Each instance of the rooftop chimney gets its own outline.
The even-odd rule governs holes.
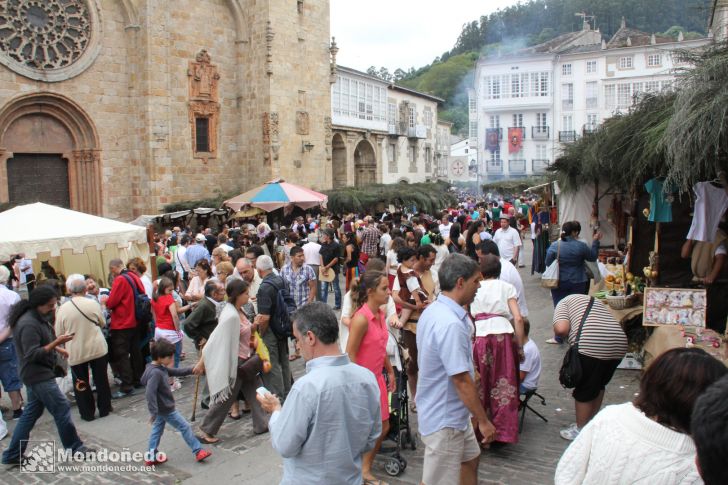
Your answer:
[[[655,45],[656,43],[656,38],[654,33],[652,33],[650,39],[650,43],[651,45]]]
[[[626,28],[626,20],[624,16],[622,16],[621,20],[621,24],[620,28],[622,29]]]

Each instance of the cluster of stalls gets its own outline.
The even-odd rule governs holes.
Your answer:
[[[141,215],[129,224],[46,204],[41,202],[15,207],[0,213],[0,226],[4,229],[0,235],[0,262],[11,267],[17,258],[31,261],[36,283],[48,279],[61,280],[64,275],[75,273],[90,275],[100,282],[106,283],[109,261],[118,258],[126,261],[136,256],[153,263],[155,257],[154,234],[173,227],[190,228],[194,231],[202,227],[209,227],[216,231],[232,221],[257,221],[272,216],[284,217],[292,215],[295,211],[326,206],[327,195],[280,180],[275,180],[226,201],[221,208],[198,208],[154,215]],[[148,264],[148,272],[155,278],[156,264]],[[18,289],[23,294],[27,289],[21,285]]]
[[[728,127],[724,122],[728,117],[728,47],[717,45],[686,59],[694,65],[681,75],[671,91],[640,96],[629,111],[610,118],[596,131],[567,146],[552,168],[555,181],[545,187],[556,196],[560,223],[577,219],[581,224],[583,238],[598,230],[604,235],[600,259],[610,271],[610,278],[591,291],[609,304],[615,317],[623,324],[639,362],[643,356],[648,359],[676,346],[698,346],[728,363],[725,335],[728,310],[728,263],[726,259],[726,211],[728,207]]]

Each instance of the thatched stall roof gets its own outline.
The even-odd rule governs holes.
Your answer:
[[[456,197],[448,189],[448,185],[444,183],[418,183],[416,184],[379,184],[360,187],[348,187],[323,192],[328,196],[328,210],[334,213],[361,212],[371,213],[381,211],[393,204],[396,208],[405,207],[411,208],[415,206],[419,210],[432,214],[456,203]]]
[[[614,188],[628,187],[643,180],[647,176],[666,176],[668,168],[665,163],[665,150],[661,143],[672,114],[676,95],[672,93],[646,94],[628,113],[615,116],[607,120],[593,133],[589,134],[566,146],[562,156],[558,158],[550,169],[555,172],[562,190],[575,191],[583,184],[601,181]]]
[[[711,179],[720,171],[728,171],[728,43],[722,42],[704,51],[679,53],[687,62],[693,65],[694,69],[687,69],[682,73],[674,105],[674,111],[661,142],[661,147],[666,151],[669,163],[668,182],[687,192],[696,181]]]

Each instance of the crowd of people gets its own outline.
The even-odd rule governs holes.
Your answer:
[[[478,202],[471,199],[435,214],[297,216],[280,225],[260,221],[221,227],[220,231],[176,227],[156,235],[155,272],[140,258],[110,260],[106,279],[82,274],[31,279],[23,254],[0,269],[0,377],[13,405],[13,419],[19,419],[2,463],[19,463],[32,428],[45,408],[53,415],[64,448],[88,453],[73,424],[69,402],[55,379],[69,376],[81,420],[91,421],[111,414],[114,401],[142,391],[147,399],[151,426],[146,463],[160,465],[167,460],[158,448],[166,423],[179,430],[198,462],[212,456],[206,447],[227,438],[219,432],[226,419],[237,420],[250,412],[254,434],[270,433],[272,444],[284,459],[283,483],[385,483],[375,476],[373,464],[382,442],[390,438],[390,395],[398,389],[397,372],[406,373],[411,413],[417,413],[417,429],[425,446],[423,484],[477,483],[478,460],[484,448],[517,443],[522,396],[537,391],[542,368],[539,347],[529,336],[531,325],[520,267],[524,267],[523,239],[550,224],[550,213],[534,198]],[[658,472],[662,483],[697,483],[700,472],[707,484],[726,483],[717,448],[726,444],[702,428],[725,425],[725,366],[701,351],[681,349],[664,354],[646,370],[636,402],[601,409],[605,389],[627,349],[626,335],[605,307],[589,297],[585,262],[596,260],[601,235],[595,233],[591,247],[578,240],[581,229],[577,222],[566,222],[560,239],[541,254],[540,267],[558,258],[563,276],[553,290],[553,343],[577,344],[583,376],[573,390],[576,422],[559,433],[572,443],[557,466],[556,483],[602,483],[605,473],[617,483],[632,483]],[[203,417],[196,431],[175,408],[174,394],[191,374],[200,388]],[[304,358],[307,374],[293,382],[291,361]],[[185,354],[185,341],[193,343],[195,356]],[[711,421],[691,412],[702,407]],[[28,289],[28,298],[22,300],[15,289]],[[405,349],[404,362],[398,362],[398,345]],[[636,456],[643,457],[633,466],[621,466]]]

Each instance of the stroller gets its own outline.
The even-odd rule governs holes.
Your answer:
[[[400,453],[407,445],[413,450],[417,449],[409,422],[409,415],[408,380],[402,357],[403,350],[401,341],[390,331],[388,347],[388,354],[393,356],[393,364],[397,386],[396,391],[390,394],[390,416],[389,421],[390,429],[385,441],[390,441],[394,443],[395,447],[382,447],[379,454],[384,460],[384,467],[387,474],[391,476],[397,476],[406,469],[407,463]]]

